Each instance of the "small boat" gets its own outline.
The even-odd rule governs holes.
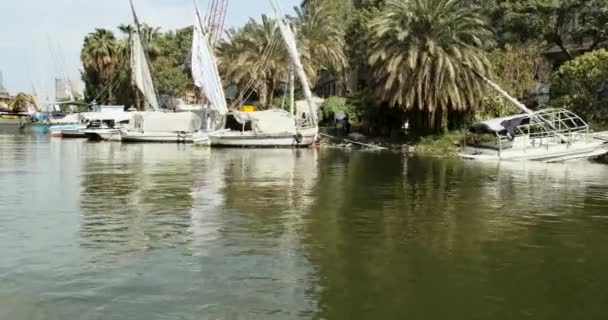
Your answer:
[[[90,141],[121,141],[121,137],[120,128],[127,128],[134,113],[119,111],[113,111],[111,112],[98,112],[88,113],[83,116],[87,119],[88,126],[82,131]]]
[[[120,129],[121,139],[124,142],[153,142],[176,143],[193,143],[193,135],[201,128],[201,118],[197,115],[191,112],[163,113],[165,112],[138,112],[133,114],[130,122],[127,128]]]
[[[318,135],[317,118],[311,91],[296,45],[295,35],[285,23],[273,4],[277,18],[277,23],[288,53],[304,92],[309,111],[306,119],[300,119],[291,112],[277,109],[262,111],[243,112],[234,110],[229,111],[226,102],[224,90],[213,51],[201,22],[200,15],[196,9],[192,48],[192,75],[196,85],[201,89],[202,93],[208,100],[213,113],[220,119],[223,126],[216,126],[205,132],[200,132],[194,135],[193,143],[221,147],[299,147],[310,146],[316,142]]]
[[[32,121],[31,117],[26,113],[1,112],[0,112],[0,132],[8,132],[12,133],[19,132],[24,129],[26,125],[30,124]]]
[[[465,146],[458,155],[463,159],[484,160],[528,160],[548,162],[561,162],[571,160],[593,158],[608,153],[608,142],[603,135],[591,132],[587,123],[574,113],[565,109],[545,109],[536,112],[494,119],[473,124],[470,128],[470,132],[478,134],[482,142],[478,142],[471,146]]]
[[[142,36],[139,22],[132,1],[130,1],[131,9],[136,30],[131,38],[131,71],[133,80],[137,88],[141,91],[146,105],[145,109],[150,111],[134,113],[128,127],[120,129],[121,141],[126,142],[156,142],[191,143],[193,134],[201,129],[201,118],[197,115],[191,112],[163,112],[160,108],[146,51],[146,47],[142,41]]]
[[[305,147],[313,144],[316,140],[318,133],[317,128],[313,126],[306,128],[298,128],[296,121],[293,116],[289,112],[279,109],[272,109],[264,111],[244,112],[233,111],[227,115],[226,129],[209,133],[210,144],[213,146],[224,147]]]

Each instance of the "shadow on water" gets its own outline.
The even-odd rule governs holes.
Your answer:
[[[304,241],[311,261],[318,266],[320,319],[393,319],[402,318],[425,319],[509,319],[527,317],[541,319],[602,318],[608,297],[604,285],[608,279],[600,270],[608,261],[603,244],[608,238],[607,185],[608,167],[586,163],[565,165],[525,164],[483,164],[450,160],[424,159],[405,159],[399,155],[327,153],[322,156],[316,195],[317,201],[310,214]]]

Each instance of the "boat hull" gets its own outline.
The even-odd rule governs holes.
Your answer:
[[[82,132],[86,129],[86,125],[56,125],[49,127],[49,132],[51,137],[72,138],[86,138],[87,136]]]
[[[189,132],[141,132],[137,131],[121,130],[120,133],[122,142],[145,143],[193,143],[193,134],[195,133]]]
[[[0,116],[0,133],[17,133],[22,131],[28,123],[32,121],[25,117],[19,116],[6,116],[2,115],[4,116]]]
[[[121,133],[119,129],[90,129],[82,131],[87,137],[91,141],[121,141],[122,139]]]
[[[318,130],[314,128],[309,129],[305,129],[300,131],[299,135],[289,134],[277,134],[259,135],[252,132],[237,132],[233,131],[223,132],[215,134],[213,132],[209,137],[211,147],[230,147],[253,148],[295,147],[308,147],[316,142]]]
[[[573,160],[594,158],[602,155],[608,153],[608,143],[600,140],[584,140],[569,144],[559,144],[534,148],[530,148],[525,150],[504,150],[500,152],[492,150],[485,150],[474,148],[469,148],[463,152],[459,153],[459,156],[464,159],[477,160],[490,160],[525,161],[560,162]]]

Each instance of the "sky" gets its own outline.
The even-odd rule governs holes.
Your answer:
[[[79,56],[84,37],[96,28],[106,28],[114,30],[119,24],[132,22],[132,17],[128,0],[0,0],[0,70],[3,76],[4,87],[11,93],[26,92],[31,93],[35,90],[41,99],[54,99],[54,78],[80,78],[81,63]],[[160,27],[164,31],[192,25],[194,17],[192,0],[133,0],[140,22]],[[226,27],[243,25],[251,16],[257,18],[264,13],[271,13],[271,7],[268,0],[228,0]],[[293,7],[300,4],[302,0],[278,0],[284,13],[292,12]],[[196,0],[200,11],[206,10],[210,0]]]

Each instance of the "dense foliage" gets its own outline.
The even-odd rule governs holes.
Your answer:
[[[552,103],[559,106],[563,105],[572,109],[590,121],[605,122],[608,117],[608,92],[606,92],[608,88],[608,51],[602,49],[588,53],[566,63],[559,68],[553,75],[553,82],[555,90],[560,96]]]
[[[117,38],[112,30],[98,29],[86,36],[81,53],[81,58],[83,65],[82,77],[85,84],[85,100],[105,104],[122,104],[126,106],[141,107],[141,96],[131,83],[130,64],[130,52],[131,34],[136,31],[132,25],[122,25],[118,27],[122,37]],[[144,25],[141,29],[143,42],[146,47],[152,67],[152,74],[157,91],[160,96],[181,97],[194,90],[189,70],[190,51],[192,34],[192,27],[163,33],[158,29]]]
[[[506,45],[503,49],[493,49],[488,55],[494,76],[494,80],[505,90],[511,95],[521,101],[525,101],[527,95],[536,87],[538,74],[544,71],[540,56],[540,50],[537,46],[529,45],[521,45],[514,47],[510,45]],[[503,96],[490,90],[482,96],[481,107],[477,112],[476,116],[478,120],[504,116],[522,112]]]

